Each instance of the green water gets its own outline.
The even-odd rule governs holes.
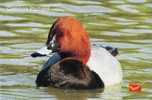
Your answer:
[[[67,100],[112,100],[133,99],[148,100],[152,100],[152,0],[86,0],[28,0],[0,0],[0,100]],[[82,22],[85,26],[91,37],[92,42],[96,44],[110,45],[119,48],[119,54],[118,58],[121,63],[123,71],[123,81],[121,85],[114,86],[107,88],[103,93],[101,89],[95,90],[65,90],[53,88],[52,87],[46,88],[41,88],[37,89],[35,85],[35,79],[37,74],[41,67],[48,58],[49,57],[37,58],[31,58],[29,55],[36,50],[42,46],[46,40],[49,28],[55,19],[59,16],[63,16],[68,15],[74,16]],[[143,88],[141,92],[137,93],[133,93],[128,91],[127,87],[129,82],[137,82],[141,84]]]

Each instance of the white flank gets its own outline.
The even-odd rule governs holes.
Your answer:
[[[108,86],[120,83],[122,80],[122,72],[120,64],[117,59],[110,54],[107,50],[101,47],[93,47],[91,52],[91,56],[88,62],[89,63],[87,63],[91,70],[92,70],[98,74],[103,81],[106,87],[107,86]]]

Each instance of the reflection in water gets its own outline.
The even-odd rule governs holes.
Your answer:
[[[59,100],[87,100],[89,98],[99,98],[99,94],[102,93],[103,90],[99,89],[100,90],[65,90],[53,88],[49,88],[48,90],[48,94],[53,95]]]
[[[67,90],[54,88],[50,87],[46,89],[48,90],[44,89],[44,90],[48,92],[49,95],[52,95],[59,100],[88,100],[88,98],[92,100],[93,99],[104,99],[102,100],[108,99],[121,100],[122,98],[121,88],[120,84],[118,85],[116,85],[112,87],[106,88],[105,90],[101,89],[91,90]]]
[[[1,0],[0,3],[0,99],[5,100],[23,100],[21,99],[31,100],[29,99],[36,100],[57,99],[66,100],[77,99],[75,100],[100,99],[108,100],[111,99],[115,100],[128,99],[152,99],[152,88],[151,83],[152,71],[151,67],[152,63],[152,44],[152,19],[151,15],[152,11],[152,4],[151,0],[101,0],[103,1],[96,0],[92,1],[84,0],[62,0],[58,1],[54,0],[19,0]],[[47,37],[50,26],[57,16],[64,16],[69,15],[77,17],[85,26],[90,35],[94,39],[91,39],[93,44],[100,45],[110,45],[119,48],[120,55],[117,57],[120,61],[123,68],[124,76],[124,80],[122,84],[122,88],[120,88],[120,85],[111,87],[103,91],[99,89],[100,90],[65,90],[53,88],[45,88],[35,89],[35,78],[38,72],[43,64],[49,57],[36,58],[34,59],[30,57],[30,54],[37,49],[41,48]],[[127,89],[128,82],[138,82],[143,84],[143,92],[135,94],[129,92]]]

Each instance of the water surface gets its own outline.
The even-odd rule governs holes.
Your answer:
[[[61,1],[53,0],[1,0],[0,3],[0,100],[66,100],[102,100],[112,100],[133,99],[148,100],[152,99],[152,0],[85,0],[59,0]],[[118,58],[122,66],[123,72],[123,80],[122,84],[107,88],[103,91],[99,89],[95,90],[65,90],[53,88],[52,87],[46,88],[41,88],[37,89],[35,85],[35,79],[37,74],[48,57],[36,58],[31,58],[29,55],[36,50],[43,46],[45,41],[47,37],[48,32],[51,25],[55,20],[59,16],[65,16],[67,15],[74,16],[82,22],[85,26],[91,37],[92,43],[99,45],[108,45],[119,48],[119,54]],[[138,93],[133,93],[128,91],[127,87],[129,82],[137,82],[143,85],[143,90]]]

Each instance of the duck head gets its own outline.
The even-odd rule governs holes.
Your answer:
[[[50,53],[57,52],[59,53],[61,57],[65,58],[66,57],[73,57],[81,61],[85,64],[86,64],[90,56],[90,43],[88,34],[82,24],[78,20],[73,17],[66,16],[64,17],[60,17],[55,21],[50,29],[47,41],[46,43],[46,47],[42,48],[41,50],[37,52],[37,55],[39,54],[40,55],[38,56],[43,55],[41,56],[46,55]],[[33,58],[36,54],[33,53]]]

